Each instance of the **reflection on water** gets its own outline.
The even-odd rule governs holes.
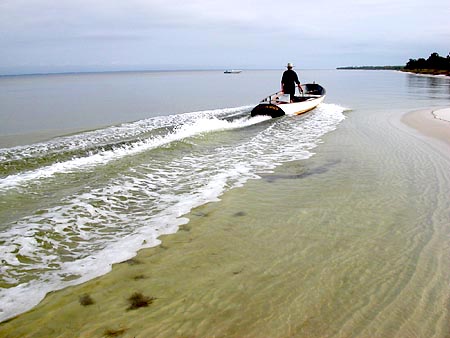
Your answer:
[[[432,99],[446,99],[450,98],[450,78],[441,76],[431,76],[423,75],[407,74],[407,88],[409,93],[419,98]]]

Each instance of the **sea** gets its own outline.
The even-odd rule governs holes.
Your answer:
[[[279,179],[273,172],[297,163],[304,163],[333,152],[333,159],[327,166],[339,167],[346,155],[344,170],[366,184],[364,192],[376,206],[386,202],[387,217],[400,213],[407,224],[418,212],[417,205],[433,212],[423,219],[425,248],[435,233],[448,233],[448,211],[449,171],[441,150],[429,147],[417,132],[399,123],[402,114],[419,109],[436,109],[450,106],[450,81],[449,77],[421,76],[394,71],[341,70],[300,70],[298,74],[302,83],[318,83],[327,89],[326,101],[308,114],[278,118],[250,117],[250,111],[264,97],[279,90],[282,70],[245,70],[239,74],[225,74],[221,71],[158,71],[2,76],[0,82],[0,322],[30,309],[41,301],[47,293],[87,281],[108,273],[113,264],[133,258],[139,250],[160,245],[160,235],[174,234],[189,220],[184,216],[196,208],[212,203],[221,203],[222,196],[238,188],[244,192],[252,181]],[[342,229],[349,225],[349,211],[361,201],[361,196],[353,191],[351,179],[339,189],[348,206]],[[415,256],[407,249],[419,236],[416,223],[409,228],[399,226],[405,238],[396,242],[398,249]],[[309,191],[322,191],[331,183],[342,179],[342,172],[329,171],[326,180],[317,179]],[[431,170],[422,174],[420,183],[411,178],[418,162]],[[409,187],[396,199],[389,199],[394,193],[379,188],[388,181],[390,189]],[[252,201],[251,210],[268,211],[265,202]],[[357,250],[370,257],[370,237]],[[289,220],[290,214],[278,209],[278,218]],[[394,233],[388,232],[381,235],[388,244]],[[439,238],[448,250],[449,236]],[[378,165],[384,170],[374,175],[373,168]],[[367,208],[367,220],[375,217]],[[313,221],[319,224],[323,219],[318,215]],[[387,276],[393,271],[388,269],[382,272]]]

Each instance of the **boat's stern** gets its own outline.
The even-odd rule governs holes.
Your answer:
[[[262,103],[253,108],[251,112],[251,116],[263,115],[270,116],[273,118],[279,117],[285,115],[285,112],[278,106],[274,104],[270,103]]]

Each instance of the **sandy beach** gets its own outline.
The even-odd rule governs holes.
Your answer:
[[[375,197],[393,185],[388,182],[367,194],[366,176],[359,178],[348,169],[338,176],[327,176],[342,165],[353,167],[353,157],[337,159],[331,150],[334,142],[325,142],[322,155],[313,157],[306,167],[296,161],[262,180],[249,181],[244,190],[238,188],[226,194],[219,203],[211,203],[194,210],[188,215],[190,222],[173,235],[164,236],[160,246],[140,251],[135,258],[114,266],[111,273],[83,284],[49,294],[37,307],[0,325],[0,336],[9,337],[287,337],[359,336],[364,337],[427,337],[433,330],[436,336],[444,336],[447,325],[445,311],[448,303],[436,290],[448,290],[442,272],[447,261],[440,227],[436,227],[430,235],[420,232],[412,235],[410,245],[399,251],[405,240],[400,235],[409,231],[403,227],[415,221],[415,215],[399,214],[399,207],[389,212],[389,201],[375,202]],[[450,144],[448,110],[440,111],[424,110],[404,115],[403,121],[428,136]],[[257,214],[243,206],[257,202],[267,204],[266,210]],[[275,210],[290,209],[292,214],[281,224]],[[358,203],[348,208],[345,196],[351,196]],[[319,227],[311,220],[319,220],[324,227]],[[368,236],[367,242],[363,242],[362,233]],[[297,208],[297,201],[302,201],[302,208]],[[344,233],[340,224],[347,224]],[[420,209],[421,201],[415,206]]]
[[[405,114],[402,118],[402,122],[413,128],[418,130],[421,133],[425,135],[433,138],[450,145],[450,108],[444,108],[435,110],[428,109],[415,111]]]
[[[433,112],[435,117],[442,120],[449,122],[450,122],[450,108],[446,108],[444,109],[440,109]]]

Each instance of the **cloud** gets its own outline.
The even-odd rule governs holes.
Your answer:
[[[446,55],[450,36],[448,0],[430,0],[426,3],[421,0],[363,0],[356,2],[348,0],[335,1],[323,0],[318,2],[285,0],[276,2],[265,0],[254,1],[222,0],[213,1],[197,0],[182,2],[171,0],[97,0],[93,2],[85,0],[67,0],[58,2],[47,0],[5,0],[0,3],[0,65],[1,69],[13,68],[21,64],[72,65],[77,66],[115,63],[117,67],[126,66],[160,66],[164,64],[181,64],[196,67],[216,67],[226,65],[244,65],[270,68],[296,58],[310,62],[309,67],[335,67],[343,63],[364,64],[376,62],[375,57],[385,64],[402,62],[400,50],[404,53],[404,58],[426,56],[434,50]],[[414,51],[426,55],[410,55]]]

